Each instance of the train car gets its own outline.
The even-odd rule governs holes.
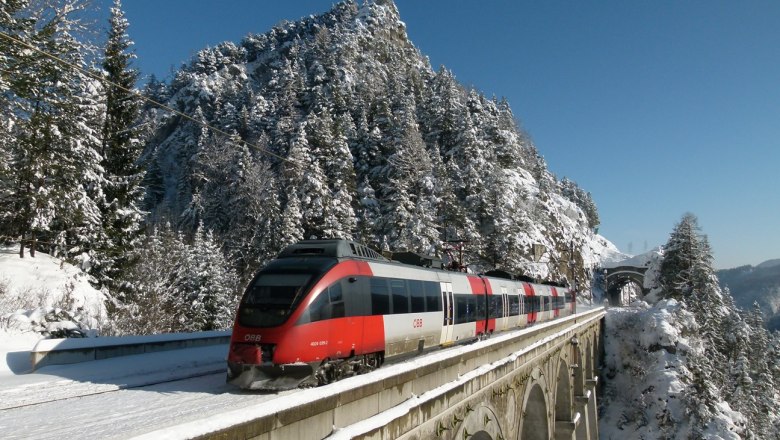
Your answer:
[[[391,261],[359,243],[343,240],[308,240],[288,247],[274,260],[257,273],[246,289],[238,309],[228,355],[227,381],[246,389],[277,390],[325,384],[340,378],[373,370],[389,359],[417,354],[429,349],[475,340],[498,331],[510,330],[575,312],[572,295],[564,288],[539,285],[512,279],[468,274],[414,266]]]

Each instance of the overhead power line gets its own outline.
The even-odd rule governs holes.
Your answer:
[[[182,112],[148,97],[135,90],[129,89],[121,85],[104,78],[99,75],[73,63],[38,48],[26,42],[4,32],[0,30],[0,36],[14,43],[26,48],[34,51],[54,61],[74,69],[91,78],[101,82],[118,88],[135,96],[140,99],[195,123],[214,132],[229,138],[234,137],[231,134]],[[239,142],[256,150],[290,164],[301,165],[295,161],[290,160],[256,144],[251,143],[241,139]]]

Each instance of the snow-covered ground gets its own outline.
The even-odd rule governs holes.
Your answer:
[[[45,319],[46,312],[57,308],[69,300],[74,309],[82,308],[86,320],[98,327],[106,315],[104,303],[104,295],[90,285],[86,276],[77,268],[39,251],[33,259],[27,251],[24,258],[19,258],[18,247],[0,247],[0,377],[5,383],[8,375],[22,374],[32,369],[29,352],[43,336],[34,330],[44,328],[47,323]]]
[[[75,310],[82,309],[81,317],[94,328],[98,328],[106,316],[103,293],[95,289],[89,284],[87,276],[77,268],[47,254],[38,252],[33,259],[27,251],[24,258],[19,258],[18,247],[0,247],[0,377],[5,383],[7,376],[25,373],[31,369],[29,352],[42,337],[36,330],[61,326],[62,323],[46,322],[46,314],[67,303]]]
[[[0,247],[0,345],[0,351],[6,347],[6,343],[26,345],[36,332],[55,331],[61,329],[75,329],[81,326],[99,330],[106,321],[105,295],[91,286],[87,275],[76,267],[42,252],[37,252],[33,259],[26,249],[25,258],[20,258],[17,247]]]
[[[248,401],[260,401],[284,396],[244,393],[225,383],[225,370],[226,344],[207,347],[131,356],[77,364],[45,367],[32,374],[17,375],[7,374],[0,378],[0,439],[84,438],[86,432],[90,438],[127,438],[143,434],[151,429],[175,425],[187,421],[195,421]]]
[[[613,440],[632,439],[689,438],[693,435],[684,403],[686,384],[685,354],[691,350],[689,339],[678,331],[683,321],[692,321],[694,317],[675,300],[662,300],[652,306],[639,300],[624,308],[609,308],[606,318],[604,346],[605,360],[601,373],[604,377],[604,405],[599,416],[600,438]],[[744,425],[744,418],[740,413],[732,411],[726,403],[721,402],[706,435],[708,439],[739,439],[739,425]]]

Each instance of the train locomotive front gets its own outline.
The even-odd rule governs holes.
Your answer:
[[[372,316],[361,308],[363,302],[357,300],[359,282],[371,274],[366,261],[340,258],[345,252],[337,247],[356,244],[343,241],[329,241],[315,245],[292,245],[258,273],[246,289],[238,309],[228,355],[227,381],[244,389],[281,390],[304,385],[319,385],[343,376],[367,371],[379,365],[384,345],[381,317]],[[373,253],[375,258],[382,257]]]

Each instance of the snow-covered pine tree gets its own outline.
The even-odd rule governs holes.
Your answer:
[[[408,40],[393,2],[358,4],[352,0],[336,5],[329,13],[280,24],[264,34],[247,36],[240,44],[223,44],[198,54],[159,95],[176,99],[167,102],[215,126],[236,130],[241,139],[267,146],[275,156],[266,157],[270,172],[274,174],[281,218],[278,241],[288,243],[304,237],[347,236],[350,231],[374,247],[396,239],[423,247],[442,231],[431,232],[428,221],[418,221],[431,212],[425,204],[437,206],[435,229],[457,225],[456,238],[468,240],[467,259],[472,262],[488,254],[475,248],[483,246],[482,233],[504,220],[507,228],[514,219],[507,208],[504,219],[493,219],[494,174],[514,175],[519,186],[513,215],[540,227],[523,228],[517,235],[518,259],[528,259],[529,242],[543,242],[555,253],[562,243],[592,231],[579,219],[574,227],[549,220],[562,215],[559,209],[560,188],[531,142],[520,130],[505,101],[488,100],[478,92],[462,87],[444,67],[434,74],[428,62]],[[176,117],[164,117],[151,111],[144,113],[144,127],[153,127],[145,157],[150,159],[148,199],[154,219],[177,217],[190,206],[189,213],[203,212],[204,225],[225,240],[224,219],[211,225],[212,207],[220,205],[194,179],[199,170],[189,165],[197,152],[201,129]],[[388,172],[388,158],[399,154],[406,127],[415,127],[431,166],[415,184],[426,189],[423,195],[413,187],[395,188],[391,178],[407,181]],[[394,210],[385,205],[390,192],[407,193],[407,198],[394,206],[407,206],[407,210]],[[301,157],[305,166],[303,174],[281,158]],[[398,223],[380,217],[391,212],[408,218]],[[411,225],[393,229],[406,237],[390,237],[390,223]],[[233,185],[225,173],[214,183]],[[187,232],[194,232],[198,217],[191,217]],[[251,162],[259,162],[259,151],[252,151]],[[257,238],[248,228],[244,241]],[[241,242],[239,235],[230,235],[231,243]],[[243,247],[228,244],[230,252]]]
[[[523,232],[529,229],[527,219],[520,208],[522,204],[523,194],[513,185],[515,170],[500,170],[500,174],[497,178],[495,183],[490,189],[493,200],[494,215],[493,228],[486,237],[487,245],[485,257],[489,260],[492,256],[492,267],[502,269],[512,273],[523,273],[522,267],[525,260],[523,238]]]
[[[228,203],[228,210],[231,214],[231,219],[225,240],[225,244],[236,267],[242,284],[248,281],[258,267],[266,263],[278,253],[282,246],[281,223],[281,209],[278,190],[279,184],[267,161],[253,158],[248,148],[244,147],[239,152],[229,185],[232,189]]]
[[[358,219],[357,226],[357,239],[368,246],[379,249],[381,240],[376,232],[379,226],[379,221],[381,218],[380,206],[376,197],[376,193],[369,181],[368,176],[364,176],[362,182],[358,185],[357,196],[359,202],[359,206],[357,210]]]
[[[352,196],[355,186],[355,177],[351,153],[342,134],[346,127],[337,127],[329,111],[325,106],[319,114],[311,113],[306,128],[308,142],[317,165],[313,170],[322,169],[324,183],[323,194],[330,203],[322,206],[322,237],[351,239],[355,231],[356,221],[352,205]]]
[[[99,283],[108,286],[112,292],[122,287],[121,276],[133,262],[129,258],[141,232],[144,213],[140,209],[144,192],[140,184],[145,176],[138,160],[141,152],[141,146],[136,131],[136,124],[139,114],[139,101],[133,91],[139,73],[130,65],[134,55],[130,50],[133,44],[127,33],[128,23],[123,13],[120,0],[115,0],[111,12],[107,43],[104,50],[103,67],[107,81],[104,86],[105,92],[105,115],[102,133],[102,165],[106,176],[101,203],[102,225],[106,240],[95,247],[97,262],[92,271]]]
[[[381,180],[385,182],[380,189],[380,201],[383,213],[382,226],[382,234],[388,236],[388,244],[392,250],[406,250],[427,253],[431,253],[438,248],[440,239],[435,220],[435,202],[431,161],[414,119],[413,103],[402,95],[398,95],[398,101],[394,105],[393,115],[391,119],[391,131],[387,133],[383,142],[383,147],[388,153],[386,164],[380,172]]]
[[[81,254],[87,244],[97,240],[100,233],[100,213],[94,200],[100,196],[102,172],[98,150],[99,137],[95,129],[100,123],[94,119],[99,113],[96,99],[97,85],[79,71],[52,60],[38,51],[19,46],[27,44],[76,66],[85,66],[84,55],[89,48],[75,37],[82,27],[79,15],[86,5],[81,0],[59,0],[31,5],[26,2],[11,2],[4,20],[13,36],[23,42],[3,40],[10,50],[4,53],[2,70],[8,86],[5,98],[16,118],[13,133],[14,140],[4,154],[14,174],[3,177],[2,216],[6,234],[21,239],[20,256],[26,246],[30,247],[32,256],[39,243],[57,255]]]
[[[741,411],[748,422],[746,436],[762,438],[777,434],[777,429],[770,426],[770,420],[776,420],[777,399],[768,365],[762,362],[768,349],[765,337],[766,333],[760,315],[748,314],[745,320],[741,318],[727,292],[721,291],[712,266],[712,254],[707,238],[701,234],[696,217],[687,213],[676,226],[664,248],[665,252],[659,271],[659,278],[665,296],[680,300],[695,318],[697,338],[693,340],[693,348],[687,356],[687,368],[690,373],[690,391],[686,396],[687,408],[694,422],[693,428],[696,435],[703,435],[716,411],[717,402],[725,400],[733,409]]]
[[[754,303],[753,308],[748,312],[745,321],[750,333],[747,345],[747,354],[749,375],[752,380],[752,393],[747,400],[750,404],[751,412],[746,413],[750,429],[760,438],[777,438],[780,434],[780,426],[772,426],[771,420],[777,420],[780,409],[780,394],[777,390],[778,383],[773,376],[771,366],[778,360],[776,356],[772,357],[773,352],[770,345],[770,338],[765,326],[762,309],[758,303]]]
[[[687,213],[675,227],[664,247],[664,257],[660,268],[659,279],[661,285],[666,296],[680,300],[689,297],[697,286],[699,277],[697,275],[702,264],[708,263],[702,249],[701,236],[697,219],[692,213]]]
[[[577,185],[577,183],[565,177],[560,181],[561,190],[561,194],[569,200],[573,202],[584,212],[588,219],[588,225],[592,228],[594,228],[600,224],[600,221],[595,204],[590,193],[585,191]]]
[[[686,368],[681,370],[688,373],[687,389],[683,396],[686,404],[686,414],[691,420],[691,429],[693,433],[693,438],[705,438],[704,433],[708,424],[716,412],[716,405],[721,399],[719,389],[711,379],[710,375],[714,370],[724,368],[724,365],[720,365],[704,354],[703,350],[695,348],[688,352]]]
[[[750,434],[744,437],[751,437],[755,435],[754,427],[752,421],[759,421],[754,418],[757,412],[754,391],[754,382],[750,375],[750,363],[744,354],[738,357],[735,361],[731,363],[730,380],[732,386],[734,390],[728,398],[731,408],[740,412],[745,415],[748,422],[747,428]],[[766,416],[762,422],[766,423]]]
[[[12,166],[12,147],[16,135],[17,119],[13,94],[7,93],[18,78],[14,74],[14,67],[20,67],[19,58],[23,51],[24,47],[4,37],[0,37],[0,92],[0,113],[4,116],[0,122],[0,203],[0,235],[7,236],[14,235],[12,222],[13,214],[10,208],[10,200],[15,190],[14,176]],[[26,22],[20,12],[28,7],[28,0],[10,0],[5,2],[0,10],[0,31],[14,37],[21,37],[26,27]]]
[[[304,238],[330,238],[333,231],[332,203],[331,196],[324,173],[312,150],[305,133],[307,124],[303,122],[291,140],[288,161],[284,165],[284,184],[288,189],[288,193],[294,192],[300,202],[300,209],[301,215],[300,224],[303,230]]]
[[[168,224],[164,224],[154,229],[136,249],[137,263],[129,268],[125,279],[132,287],[128,293],[121,293],[117,297],[111,311],[116,325],[115,332],[119,334],[145,334],[226,329],[231,325],[238,298],[238,277],[231,265],[224,256],[213,235],[200,224],[191,244],[187,244],[180,234],[173,231]]]
[[[725,355],[728,349],[723,333],[724,323],[729,315],[734,314],[734,310],[727,309],[712,264],[712,252],[707,237],[701,234],[697,218],[692,214],[686,213],[673,231],[664,249],[664,259],[660,268],[659,279],[665,289],[667,296],[685,301],[687,307],[694,315],[700,326],[700,330],[711,346],[708,350],[713,359],[723,364],[727,362]],[[725,383],[722,373],[723,369],[712,373],[719,387]]]
[[[16,186],[12,165],[13,163],[12,146],[15,142],[17,122],[17,117],[14,110],[15,104],[12,94],[8,93],[15,78],[13,68],[16,64],[18,68],[17,60],[24,47],[8,39],[0,36],[0,92],[0,113],[4,116],[0,122],[0,236],[12,236],[16,235],[14,220],[15,214],[11,208]],[[0,11],[0,30],[7,34],[18,37],[25,28],[24,23],[19,23],[20,17],[19,12],[27,6],[27,0],[12,0],[5,3]]]
[[[173,332],[179,330],[177,308],[178,304],[172,288],[175,273],[182,264],[187,255],[187,249],[180,236],[172,230],[169,224],[165,223],[153,228],[151,232],[143,238],[133,252],[133,256],[137,263],[129,267],[123,278],[128,283],[129,289],[124,289],[115,296],[109,311],[114,328],[112,332],[119,335],[134,334],[153,334]]]
[[[179,273],[176,296],[179,304],[181,331],[198,331],[221,330],[229,328],[232,323],[238,299],[238,277],[224,256],[211,231],[206,231],[201,222],[196,233],[192,245],[188,247],[188,256],[184,271]]]

